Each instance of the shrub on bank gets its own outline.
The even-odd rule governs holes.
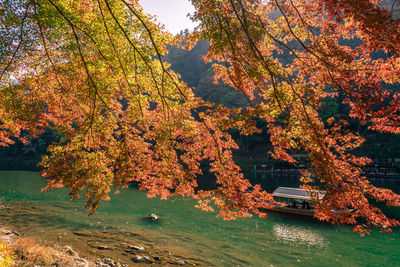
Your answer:
[[[14,266],[15,262],[14,263],[15,258],[15,254],[14,252],[9,246],[7,242],[3,242],[1,243],[0,244],[0,266],[7,267],[9,267]]]

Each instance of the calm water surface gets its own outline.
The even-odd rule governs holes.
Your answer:
[[[10,171],[1,171],[0,176],[0,198],[23,211],[24,206],[27,211],[0,216],[0,224],[15,225],[18,229],[44,236],[62,231],[93,230],[103,229],[111,231],[129,231],[138,233],[163,247],[178,248],[181,254],[188,255],[206,265],[215,266],[400,266],[400,231],[396,228],[392,234],[385,234],[374,230],[369,236],[361,237],[352,231],[352,226],[334,226],[320,223],[312,219],[275,213],[270,213],[267,219],[251,218],[226,221],[216,218],[215,214],[203,212],[193,207],[195,203],[189,199],[176,199],[165,201],[154,199],[146,199],[145,193],[132,188],[123,191],[118,195],[114,195],[111,201],[102,203],[95,215],[88,217],[82,200],[70,201],[64,189],[41,193],[41,189],[44,185],[44,179],[34,172]],[[262,183],[271,187],[282,185],[291,185],[296,182],[290,177],[255,177]],[[161,223],[150,223],[142,218],[151,212],[162,217]],[[390,209],[390,215],[400,218],[399,209]]]

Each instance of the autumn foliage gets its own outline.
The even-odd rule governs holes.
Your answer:
[[[1,242],[0,245],[0,262],[1,266],[8,267],[14,266],[15,262],[14,263],[15,258],[15,254],[13,250],[10,248],[8,243],[6,242]]]
[[[351,223],[361,234],[373,226],[389,231],[400,222],[388,218],[370,200],[383,202],[390,206],[400,206],[400,197],[389,190],[375,187],[361,173],[362,167],[371,162],[368,158],[354,156],[352,151],[363,143],[364,138],[349,129],[347,121],[331,119],[324,123],[318,113],[323,99],[340,96],[350,108],[350,115],[374,131],[400,133],[400,98],[395,88],[399,81],[400,21],[393,16],[392,8],[397,8],[400,3],[374,0],[341,1],[335,0],[191,0],[196,9],[193,19],[200,23],[198,30],[190,36],[191,44],[200,38],[210,42],[209,53],[204,59],[214,64],[216,82],[221,80],[249,97],[249,107],[240,109],[216,107],[197,98],[162,59],[168,45],[175,39],[144,12],[136,0],[20,0],[16,1],[0,1],[0,47],[0,112],[1,116],[0,145],[10,145],[15,138],[33,137],[51,127],[63,138],[49,147],[49,155],[42,158],[43,175],[50,178],[46,189],[64,186],[69,188],[74,199],[83,189],[92,212],[97,208],[101,200],[108,200],[112,187],[125,187],[131,181],[139,182],[140,189],[147,190],[149,196],[160,195],[163,199],[173,195],[198,197],[200,208],[211,210],[210,201],[217,205],[220,215],[227,219],[257,214],[264,216],[259,210],[273,201],[272,196],[245,179],[232,159],[232,150],[237,147],[227,130],[236,129],[245,135],[258,132],[253,119],[257,118],[266,121],[274,148],[273,157],[296,164],[296,160],[290,156],[290,151],[303,151],[313,167],[302,172],[303,188],[327,191],[326,198],[316,203],[316,218],[334,223]],[[205,191],[197,190],[196,177],[201,173],[200,162],[208,162],[217,179],[218,189]],[[281,62],[278,55],[285,55],[290,61]],[[357,40],[356,45],[346,45],[346,40]],[[383,57],[373,56],[377,52],[385,52]]]

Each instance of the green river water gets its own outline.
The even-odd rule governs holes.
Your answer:
[[[165,201],[146,198],[145,193],[132,188],[124,190],[119,194],[113,196],[111,201],[102,203],[98,211],[92,216],[88,217],[82,200],[69,201],[66,190],[60,189],[42,193],[41,189],[44,185],[44,179],[35,172],[11,171],[0,171],[0,198],[11,207],[10,212],[0,213],[0,225],[6,225],[27,234],[35,236],[41,239],[76,245],[86,242],[102,242],[108,245],[117,247],[116,243],[130,236],[137,242],[164,251],[169,250],[192,261],[208,266],[400,266],[400,229],[394,229],[393,233],[387,234],[374,230],[367,237],[360,237],[357,233],[353,233],[351,226],[330,225],[318,222],[313,219],[270,212],[267,219],[254,218],[238,219],[234,221],[224,221],[215,217],[215,214],[203,212],[193,207],[195,203],[190,199],[176,199]],[[274,177],[259,177],[261,182],[272,187],[281,181],[290,181],[294,178]],[[82,231],[108,233],[96,240],[88,238],[81,239]],[[153,212],[162,218],[161,222],[149,222],[142,217]],[[389,214],[400,219],[399,209],[391,209]],[[81,235],[70,234],[81,230]],[[127,255],[121,257],[126,263]]]

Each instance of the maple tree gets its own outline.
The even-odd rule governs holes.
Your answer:
[[[363,143],[364,138],[348,128],[348,122],[331,118],[323,122],[318,113],[323,99],[344,95],[344,103],[350,106],[350,116],[378,132],[400,133],[399,94],[390,85],[397,86],[399,81],[400,22],[390,10],[399,3],[374,0],[341,1],[333,0],[191,0],[197,12],[192,17],[200,23],[197,31],[190,36],[191,44],[200,38],[209,41],[210,47],[205,60],[214,63],[215,81],[221,80],[249,97],[250,106],[240,109],[214,106],[196,97],[163,60],[167,44],[173,44],[176,40],[143,11],[137,0],[20,0],[12,1],[2,0],[0,6],[0,112],[1,118],[0,145],[10,145],[16,137],[24,141],[41,133],[48,127],[60,133],[61,140],[50,146],[41,163],[43,175],[50,178],[46,189],[65,186],[69,188],[74,199],[84,188],[88,206],[93,213],[101,200],[108,200],[112,188],[126,187],[129,182],[138,181],[140,189],[148,191],[148,196],[160,195],[162,199],[173,195],[192,196],[198,199],[200,208],[211,211],[210,201],[218,207],[219,215],[227,219],[249,216],[253,213],[266,216],[259,210],[271,208],[272,196],[247,180],[232,159],[232,152],[237,146],[228,133],[228,129],[237,129],[244,135],[258,132],[254,118],[266,121],[274,148],[273,157],[296,164],[296,160],[289,155],[292,150],[306,152],[312,168],[302,171],[303,188],[328,192],[323,200],[315,201],[317,218],[335,223],[347,223],[356,225],[354,229],[364,234],[372,225],[386,231],[400,223],[386,216],[370,199],[385,203],[389,206],[400,206],[400,196],[387,189],[375,187],[361,173],[362,167],[371,162],[368,158],[355,156],[352,151]],[[200,163],[207,161],[219,187],[214,190],[197,190],[196,177],[201,174]],[[289,62],[280,62],[279,53],[290,57]],[[375,51],[384,51],[385,57],[373,57]],[[346,45],[346,40],[357,40],[356,45]]]

